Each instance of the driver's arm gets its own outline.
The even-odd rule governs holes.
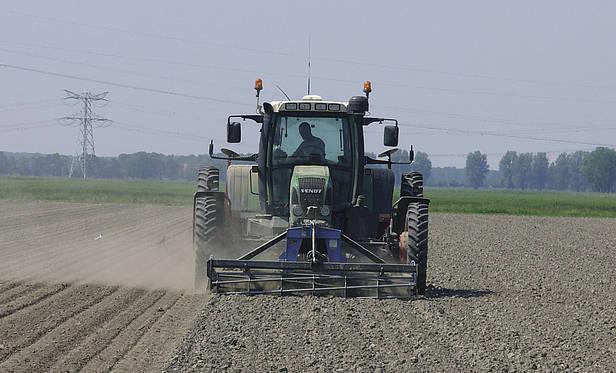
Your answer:
[[[302,142],[298,147],[295,152],[290,156],[292,157],[298,157],[304,155],[304,141],[302,141]]]

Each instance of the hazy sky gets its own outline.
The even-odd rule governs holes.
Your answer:
[[[311,38],[312,92],[328,99],[344,100],[361,92],[363,80],[372,80],[371,114],[396,117],[401,121],[401,147],[411,144],[429,154],[435,166],[463,166],[466,152],[482,150],[495,168],[504,150],[547,151],[552,159],[558,152],[593,149],[597,144],[616,145],[616,1],[316,1],[306,2],[276,1],[3,1],[0,5],[0,64],[40,71],[36,72],[0,66],[0,150],[72,154],[76,153],[78,128],[63,126],[55,119],[78,112],[80,108],[63,103],[64,90],[100,92],[108,91],[109,105],[95,109],[99,115],[115,120],[113,126],[94,130],[98,155],[114,155],[142,150],[177,154],[206,153],[209,137],[223,145],[226,114],[254,112],[254,78],[264,78],[264,100],[278,100],[283,97],[274,85],[280,85],[291,97],[300,98],[306,91],[308,42]],[[231,148],[245,152],[256,150],[256,126],[245,122],[243,144]],[[368,150],[382,151],[382,129],[373,125],[369,130]],[[79,81],[65,75],[88,79]]]

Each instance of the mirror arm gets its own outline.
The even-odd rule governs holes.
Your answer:
[[[256,161],[258,157],[258,154],[254,154],[249,156],[231,157],[223,157],[214,155],[214,144],[212,139],[209,145],[209,155],[211,159],[225,160],[246,161]]]
[[[228,124],[231,123],[231,119],[234,118],[240,118],[243,120],[249,119],[257,123],[263,123],[263,115],[257,114],[243,114],[239,115],[232,115],[228,116]]]
[[[391,165],[408,165],[412,164],[412,161],[406,162],[392,162],[390,157],[386,160],[382,160],[374,159],[370,157],[366,156],[366,163],[369,164],[383,164],[388,166],[388,169],[391,169]]]
[[[231,157],[218,156],[211,154],[210,153],[210,158],[213,159],[221,160],[238,161],[256,161],[258,157],[258,154],[254,154],[249,156]]]
[[[383,160],[374,159],[370,157],[366,156],[367,165],[368,164],[387,164],[391,163],[389,161]]]
[[[363,120],[363,126],[367,126],[373,123],[377,122],[381,124],[384,122],[389,122],[394,123],[395,126],[398,127],[398,120],[393,118],[384,118],[368,117],[364,117]]]

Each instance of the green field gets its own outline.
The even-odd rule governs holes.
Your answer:
[[[431,211],[437,212],[550,216],[571,216],[616,217],[616,195],[612,194],[552,192],[530,192],[499,190],[435,189],[427,189],[426,194],[431,200]],[[100,203],[146,203],[190,206],[195,184],[188,182],[136,181],[110,180],[94,180],[39,178],[18,178],[6,177],[0,179],[0,199],[41,200]]]
[[[1,177],[0,182],[0,199],[43,200],[95,203],[142,203],[180,205],[190,205],[192,195],[194,191],[194,184],[187,182],[135,181],[87,179],[33,178],[25,178]]]

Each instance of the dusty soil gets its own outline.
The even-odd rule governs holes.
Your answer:
[[[0,372],[30,372],[123,371],[130,372],[162,370],[173,356],[178,345],[205,303],[206,297],[192,294],[193,257],[190,230],[191,226],[190,209],[157,206],[97,205],[0,201],[0,339]]]
[[[432,215],[428,295],[409,302],[326,298],[202,296],[191,294],[193,260],[190,239],[190,209],[176,207],[22,202],[0,201],[0,372],[11,371],[229,371],[290,372],[313,371],[401,372],[410,371],[612,371],[616,370],[616,219],[527,218],[498,216]]]

